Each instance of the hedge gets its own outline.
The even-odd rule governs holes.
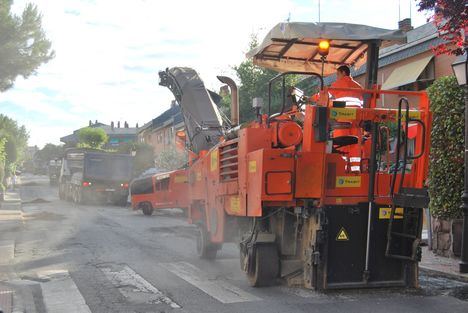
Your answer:
[[[433,113],[433,119],[431,137],[431,148],[430,159],[429,180],[430,208],[433,216],[444,219],[449,219],[460,218],[462,215],[461,204],[462,204],[461,197],[463,192],[464,182],[464,107],[465,109],[463,89],[458,85],[455,76],[449,76],[438,79],[427,90],[431,103],[431,109]]]

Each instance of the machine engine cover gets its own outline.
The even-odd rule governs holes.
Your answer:
[[[300,144],[302,140],[302,135],[303,135],[301,127],[296,123],[291,121],[287,121],[289,122],[283,122],[279,124],[278,129],[278,138],[279,142],[283,147],[294,146]]]

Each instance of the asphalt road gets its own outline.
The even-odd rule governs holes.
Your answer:
[[[3,281],[7,280],[20,289],[19,297],[26,312],[72,313],[77,312],[140,312],[225,312],[234,313],[314,312],[464,312],[468,312],[467,284],[436,277],[421,276],[422,288],[418,290],[368,290],[337,292],[323,294],[308,290],[283,286],[264,288],[251,288],[239,268],[238,253],[236,246],[232,244],[225,246],[215,261],[198,260],[194,247],[195,229],[185,221],[180,211],[176,210],[159,211],[151,217],[120,207],[108,205],[89,205],[81,206],[59,200],[56,188],[50,187],[44,177],[32,177],[23,180],[21,191],[23,213],[19,217],[0,221],[1,240],[14,242],[14,248],[9,260],[1,266]]]

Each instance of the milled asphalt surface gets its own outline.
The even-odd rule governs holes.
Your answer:
[[[238,251],[235,245],[227,244],[214,262],[197,259],[194,246],[195,229],[185,221],[179,210],[161,211],[150,217],[125,208],[108,205],[88,205],[80,206],[59,200],[56,187],[50,187],[45,177],[29,177],[21,188],[21,196],[23,203],[23,218],[16,220],[0,221],[0,230],[3,239],[13,240],[15,244],[14,259],[6,266],[1,266],[3,283],[7,279],[12,286],[16,286],[23,310],[27,312],[126,312],[204,312],[248,313],[299,312],[468,312],[468,284],[439,277],[421,276],[422,289],[417,290],[390,290],[386,289],[337,292],[322,294],[308,290],[283,286],[264,288],[251,288],[239,268]]]

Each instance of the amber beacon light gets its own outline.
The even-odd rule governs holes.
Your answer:
[[[321,40],[318,45],[319,50],[319,54],[322,56],[327,56],[329,52],[330,45],[329,41],[325,40]]]

